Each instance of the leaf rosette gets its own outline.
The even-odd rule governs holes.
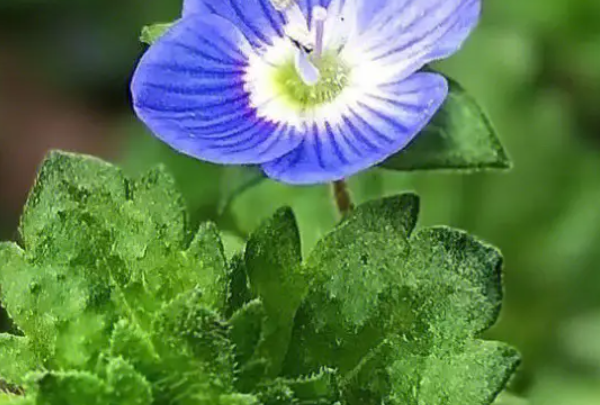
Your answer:
[[[308,258],[302,258],[298,226],[291,210],[283,208],[251,235],[244,252],[227,261],[217,228],[207,223],[194,230],[189,227],[184,205],[170,177],[160,168],[138,179],[128,179],[118,168],[93,158],[55,152],[45,160],[21,221],[21,243],[0,244],[0,283],[2,303],[15,323],[14,333],[0,334],[0,404],[132,404],[269,405],[366,404],[489,405],[502,390],[519,362],[517,352],[505,344],[480,340],[478,336],[496,321],[502,304],[500,252],[466,233],[443,227],[416,230],[419,199],[411,194],[370,202],[357,208],[320,242]]]

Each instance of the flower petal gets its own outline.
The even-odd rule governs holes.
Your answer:
[[[406,77],[432,61],[448,57],[458,50],[479,21],[481,9],[481,0],[370,0],[360,2],[358,29],[346,49],[364,59],[394,67],[395,71]]]
[[[200,0],[183,0],[183,6],[182,16],[186,17],[193,14],[213,14],[211,10],[207,5],[207,2]]]
[[[286,155],[274,161],[263,164],[263,169],[268,176],[283,182],[295,184],[306,184],[330,182],[344,178],[375,165],[402,149],[423,129],[440,107],[449,92],[446,80],[440,75],[433,73],[417,73],[406,79],[382,84],[361,96],[359,100],[348,105],[340,121],[335,123],[327,122],[311,124],[304,134],[302,142],[298,147]]]
[[[255,48],[259,48],[264,45],[272,45],[273,39],[279,37],[283,37],[285,22],[283,14],[275,9],[270,0],[185,0],[183,7],[183,17],[195,14],[205,14],[207,11],[220,16],[229,20],[245,35],[248,40]]]
[[[259,164],[282,156],[297,146],[300,141],[294,130],[286,125],[271,122],[258,116],[255,106],[251,105],[250,96],[244,88],[248,57],[253,51],[243,34],[228,21],[218,16],[191,15],[182,19],[174,27],[149,49],[142,59],[132,81],[133,102],[137,114],[158,137],[176,150],[200,159],[223,164]]]

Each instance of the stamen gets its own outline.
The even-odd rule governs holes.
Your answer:
[[[317,6],[313,8],[313,12],[312,16],[315,23],[316,33],[315,49],[314,56],[314,60],[317,61],[321,58],[323,50],[324,27],[327,16],[327,10],[323,7]]]
[[[319,81],[321,76],[319,71],[315,65],[310,61],[307,54],[301,50],[296,51],[295,66],[299,76],[305,84],[311,87],[316,85]]]

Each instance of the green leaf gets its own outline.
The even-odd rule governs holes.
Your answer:
[[[245,261],[250,287],[253,292],[262,302],[266,315],[262,331],[261,341],[257,350],[256,356],[266,358],[270,363],[268,372],[272,375],[278,375],[288,349],[295,314],[307,290],[308,284],[305,276],[301,271],[301,265],[302,259],[299,233],[294,215],[289,209],[281,209],[268,221],[263,224],[256,232],[251,235],[246,247]]]
[[[202,397],[201,403],[212,404],[221,395],[233,391],[234,375],[234,351],[230,340],[228,327],[215,312],[206,306],[200,290],[192,290],[181,295],[163,308],[154,322],[152,338],[153,344],[160,357],[159,369],[153,375],[151,380],[158,384],[160,394],[156,394],[158,402],[163,398],[179,398],[180,403],[196,403]]]
[[[117,403],[121,405],[150,405],[152,402],[152,394],[151,387],[148,381],[131,366],[131,365],[121,358],[116,358],[109,361],[106,372],[109,395],[112,399],[112,403]]]
[[[163,308],[157,316],[151,335],[141,330],[134,324],[127,322],[120,322],[116,327],[111,340],[110,356],[124,359],[143,375],[153,389],[153,394],[157,403],[168,403],[173,398],[179,398],[179,404],[203,404],[210,405],[232,388],[233,370],[233,349],[226,335],[226,327],[213,312],[205,308],[197,292],[182,296]]]
[[[294,379],[280,378],[261,385],[257,394],[263,404],[268,405],[283,405],[292,404],[315,405],[338,404],[340,400],[337,376],[334,370],[324,369],[314,375],[307,377],[301,377]]]
[[[268,405],[281,405],[294,404],[295,400],[294,393],[290,386],[284,380],[276,380],[269,384],[262,386],[260,390],[257,394],[261,404]]]
[[[336,230],[320,241],[307,261],[306,266],[313,279],[311,290],[297,317],[291,351],[286,361],[286,373],[293,375],[304,375],[319,369],[323,365],[338,369],[343,373],[348,372],[374,347],[386,336],[387,330],[392,326],[390,316],[404,306],[397,288],[398,278],[398,269],[404,265],[410,252],[408,239],[415,225],[418,211],[418,198],[412,194],[367,203],[359,207],[340,224]]]
[[[0,334],[0,403],[148,405],[155,402],[182,405],[381,405],[489,405],[503,388],[518,363],[518,354],[506,345],[477,339],[497,318],[502,297],[500,274],[502,258],[497,250],[460,231],[439,227],[414,232],[419,208],[418,198],[412,194],[370,202],[359,207],[319,243],[306,262],[302,260],[299,230],[292,211],[282,208],[251,235],[243,255],[236,255],[228,264],[216,226],[205,224],[192,236],[184,206],[171,178],[160,167],[133,181],[109,164],[87,157],[53,152],[45,162],[22,217],[23,248],[13,243],[0,243],[0,298],[24,337]]]
[[[228,301],[228,307],[226,312],[226,316],[230,316],[252,300],[252,293],[250,289],[245,262],[242,254],[236,254],[231,258],[229,265],[229,289],[230,293]]]
[[[265,405],[259,403],[258,398],[252,395],[242,394],[228,394],[226,395],[221,395],[218,401],[218,405]],[[212,403],[206,405],[212,405]]]
[[[167,173],[165,167],[161,165],[151,170],[132,183],[129,192],[134,204],[148,215],[147,219],[155,225],[156,233],[155,237],[168,243],[174,243],[174,248],[181,248],[187,231],[187,216],[185,204],[181,195],[177,190],[175,182],[171,176]]]
[[[3,391],[0,382],[0,405],[34,405],[36,400],[32,397],[26,397],[21,395],[17,395],[9,393]]]
[[[528,405],[529,402],[524,399],[518,397],[510,394],[506,392],[503,392],[494,403],[494,405]]]
[[[185,287],[190,288],[196,285],[202,289],[204,298],[208,305],[217,310],[224,312],[226,308],[228,299],[229,278],[228,273],[224,250],[217,228],[214,224],[208,223],[201,225],[194,239],[185,253],[187,265],[184,269],[184,274],[189,271],[193,275]]]
[[[91,367],[99,353],[108,345],[111,325],[121,317],[134,321],[142,331],[149,329],[156,311],[182,293],[196,287],[202,288],[206,304],[218,310],[224,310],[228,295],[227,268],[218,232],[213,225],[202,225],[188,247],[187,221],[183,201],[175,189],[173,181],[160,167],[136,180],[126,179],[120,170],[94,158],[53,151],[45,161],[23,214],[21,229],[25,249],[13,244],[0,244],[0,255],[3,264],[0,279],[3,302],[14,321],[30,340],[35,353],[41,358],[51,361],[47,366],[76,367]]]
[[[39,255],[38,259],[53,259],[64,263],[71,260],[85,248],[93,248],[89,255],[96,253],[106,253],[105,247],[97,244],[90,243],[89,236],[102,233],[102,224],[94,223],[91,218],[80,224],[74,224],[73,214],[80,212],[105,220],[114,216],[127,198],[127,185],[121,170],[107,163],[91,157],[60,152],[51,152],[45,160],[41,168],[33,190],[28,199],[21,221],[21,233],[26,249],[29,253]],[[77,235],[68,234],[75,230],[79,231]],[[88,238],[74,238],[73,236],[88,236]],[[64,235],[64,241],[58,238]]]
[[[439,169],[462,170],[495,169],[507,169],[511,167],[511,163],[490,121],[477,103],[458,83],[451,79],[447,79],[449,83],[449,95],[441,109],[430,124],[403,150],[387,160],[381,165],[385,168],[400,171],[429,170]]]
[[[138,324],[126,320],[122,320],[116,324],[111,336],[108,354],[110,357],[117,358],[121,357],[126,359],[137,369],[141,371],[146,375],[152,375],[156,370],[160,362],[160,357],[155,348],[150,335],[140,328]]]
[[[146,44],[151,45],[155,42],[171,28],[175,23],[158,23],[160,24],[155,24],[143,27],[142,32],[140,36],[140,41]]]
[[[252,357],[260,341],[263,321],[265,316],[264,306],[260,300],[254,300],[233,314],[229,322],[231,326],[231,340],[235,347],[236,362],[243,367]]]
[[[411,349],[400,343],[395,345],[390,358],[385,358],[386,369],[391,379],[392,387],[391,403],[400,405],[424,403],[434,405],[470,405],[491,404],[507,383],[519,362],[518,352],[502,343],[471,340],[463,344],[455,344],[455,348],[432,347],[427,355],[423,356],[422,349]]]
[[[153,327],[153,342],[159,353],[175,353],[179,356],[204,364],[208,367],[213,367],[212,372],[227,378],[231,372],[233,362],[232,349],[228,333],[228,327],[213,310],[206,306],[200,290],[192,290],[181,295],[164,307],[158,316]]]
[[[43,259],[28,257],[16,244],[0,244],[0,259],[3,264],[0,273],[0,284],[3,304],[14,321],[30,340],[32,350],[36,357],[61,364],[87,364],[102,345],[108,317],[105,313],[110,306],[109,297],[104,295],[106,290],[98,286],[93,275],[88,279],[79,272],[79,267],[76,263],[72,266],[46,264]],[[50,352],[54,355],[49,358]]]
[[[69,371],[71,372],[49,372],[42,375],[38,380],[36,385],[38,386],[36,401],[36,405],[104,405],[110,402],[109,390],[105,383],[98,377],[90,373]]]
[[[496,322],[502,298],[500,277],[502,258],[497,250],[462,232],[446,228],[429,228],[412,235],[419,201],[412,194],[368,203],[358,208],[328,236],[321,241],[307,262],[308,271],[315,274],[313,286],[297,316],[290,352],[286,360],[286,374],[301,375],[324,366],[338,369],[343,379],[344,401],[348,404],[378,404],[385,400],[392,404],[489,405],[504,387],[519,361],[517,353],[506,345],[476,340],[477,336]]]
[[[140,179],[130,183],[130,200],[124,204],[121,218],[114,218],[110,224],[115,227],[120,223],[126,225],[118,227],[114,233],[117,237],[113,250],[117,255],[110,267],[111,276],[121,293],[122,306],[135,309],[137,318],[146,323],[150,321],[148,315],[159,309],[161,304],[170,301],[179,294],[196,286],[204,287],[206,298],[219,309],[223,307],[226,299],[225,259],[218,231],[212,224],[202,224],[190,244],[186,248],[187,230],[187,222],[183,201],[175,189],[173,180],[160,169],[156,169]]]
[[[226,259],[230,259],[242,252],[245,246],[245,239],[240,236],[234,232],[228,231],[224,231],[220,233],[220,237],[222,242],[225,255]]]
[[[413,237],[411,242],[412,250],[405,269],[411,273],[421,288],[415,298],[422,301],[426,304],[421,311],[428,323],[435,325],[435,329],[429,331],[433,338],[463,338],[477,334],[486,330],[496,322],[502,304],[502,295],[501,274],[503,259],[498,250],[463,232],[443,227],[423,229]],[[425,299],[434,296],[435,301]]]
[[[110,219],[117,217],[127,197],[127,184],[121,172],[113,166],[93,158],[54,152],[49,155],[42,167],[34,188],[27,202],[21,222],[21,233],[24,244],[24,251],[15,245],[3,245],[0,249],[4,264],[0,276],[3,302],[18,327],[28,336],[40,358],[48,358],[49,353],[53,353],[52,362],[64,365],[83,365],[91,362],[107,338],[106,330],[113,318],[112,305],[106,263],[114,246],[111,235],[117,224],[111,224]]]
[[[324,403],[331,404],[336,403],[339,399],[339,390],[337,378],[337,374],[334,370],[328,369],[323,369],[316,374],[306,378],[301,378],[287,382],[294,394],[295,398],[304,404],[311,405],[323,404]]]
[[[30,344],[27,338],[23,337],[5,334],[0,334],[0,381],[4,381],[11,384],[23,384],[25,381],[24,376],[28,373],[38,369],[39,363],[31,349]]]

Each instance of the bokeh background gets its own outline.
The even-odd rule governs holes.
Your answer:
[[[500,247],[504,253],[506,300],[500,323],[487,335],[517,346],[525,359],[509,390],[535,405],[600,405],[600,0],[485,0],[483,22],[461,53],[438,66],[459,81],[477,98],[491,116],[516,166],[511,172],[470,174],[434,173],[406,174],[374,170],[351,179],[350,183],[356,202],[415,189],[423,200],[421,225],[445,224],[463,228]],[[236,180],[237,172],[202,163],[177,155],[153,139],[134,118],[129,106],[128,81],[137,60],[144,49],[137,39],[142,25],[176,19],[180,5],[178,0],[47,0],[2,0],[0,11],[0,238],[16,240],[18,217],[42,157],[52,147],[97,155],[119,163],[133,176],[161,162],[169,167],[185,196],[194,222],[213,220],[223,229],[228,251],[234,251],[257,224],[281,205],[292,205],[299,216],[305,252],[338,220],[327,187],[293,188],[267,181],[244,192],[229,205],[224,205],[223,192]]]

